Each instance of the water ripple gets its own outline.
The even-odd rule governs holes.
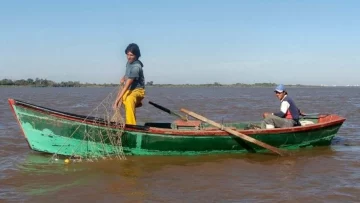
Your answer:
[[[289,88],[289,95],[293,97],[301,110],[311,113],[336,113],[348,118],[329,147],[320,147],[299,150],[291,157],[280,157],[264,154],[220,155],[185,157],[130,157],[125,161],[102,161],[91,163],[64,164],[62,160],[54,163],[49,162],[50,156],[30,151],[5,98],[14,98],[63,111],[87,115],[91,113],[103,99],[114,94],[114,88],[2,88],[0,107],[0,184],[2,188],[0,192],[0,200],[23,202],[47,202],[57,200],[68,202],[81,200],[94,202],[99,201],[111,202],[115,201],[134,202],[152,201],[157,202],[303,202],[357,202],[360,197],[360,160],[359,156],[360,148],[360,95],[352,88]],[[263,111],[275,112],[279,110],[279,102],[274,95],[272,88],[166,88],[148,87],[143,107],[137,110],[139,122],[172,121],[176,118],[147,104],[149,100],[162,105],[179,113],[180,108],[186,108],[219,122],[260,120]],[[111,108],[111,98],[108,104],[105,108]]]

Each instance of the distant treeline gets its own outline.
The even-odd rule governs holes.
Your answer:
[[[0,80],[0,86],[24,86],[43,87],[79,87],[98,86],[116,86],[119,84],[105,84],[85,83],[81,83],[78,81],[57,82],[50,80],[37,78],[35,79],[28,78],[30,79],[22,79],[18,80],[4,79]]]
[[[92,87],[96,86],[101,87],[110,87],[117,86],[120,84],[106,83],[102,84],[90,83],[81,83],[78,81],[56,82],[50,80],[37,78],[35,79],[28,78],[30,79],[22,79],[18,80],[4,79],[0,80],[0,86],[21,86],[44,87]],[[243,83],[229,84],[222,84],[218,82],[211,83],[207,84],[156,84],[152,81],[146,83],[146,86],[165,87],[197,87],[195,86],[204,87],[222,87],[220,86],[227,87],[274,87],[277,83],[261,83],[247,84]],[[298,84],[296,85],[286,85],[289,86],[305,86]]]

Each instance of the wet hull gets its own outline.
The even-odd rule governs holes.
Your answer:
[[[129,155],[190,155],[224,153],[234,153],[265,152],[266,150],[256,145],[246,142],[223,131],[213,128],[199,126],[194,122],[185,127],[177,126],[172,123],[147,124],[143,126],[126,126],[123,130],[118,128],[115,124],[96,118],[89,118],[69,113],[57,111],[15,100],[9,98],[9,103],[28,143],[32,150],[49,153],[69,156],[76,155],[84,157],[89,156],[95,157],[110,156],[122,153]],[[331,141],[338,131],[345,119],[336,115],[329,115],[318,120],[316,124],[300,127],[265,130],[244,130],[245,123],[240,123],[228,124],[229,127],[234,127],[240,132],[273,146],[285,149],[295,149],[306,147],[330,145]]]

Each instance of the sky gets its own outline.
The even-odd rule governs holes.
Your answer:
[[[14,80],[38,77],[58,82],[65,81],[76,81],[94,83],[118,83],[125,71],[126,57],[124,51],[128,43],[138,43],[142,55],[140,59],[144,64],[145,81],[152,81],[156,84],[201,84],[217,82],[223,84],[246,83],[250,84],[266,82],[287,84],[332,85],[360,85],[360,0],[301,0],[222,0],[135,0],[100,1],[88,0],[24,1],[14,0],[10,1],[0,0],[0,79],[8,78]]]

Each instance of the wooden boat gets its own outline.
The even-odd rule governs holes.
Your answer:
[[[90,117],[68,113],[55,110],[13,99],[9,99],[8,101],[28,143],[31,149],[37,151],[68,156],[76,155],[81,157],[94,156],[110,156],[119,153],[119,146],[125,155],[190,155],[224,153],[264,152],[268,150],[257,145],[247,142],[224,131],[197,120],[177,120],[167,123],[146,123],[142,125],[126,125],[122,130],[116,123],[95,117]],[[267,144],[283,149],[296,149],[305,147],[330,145],[332,140],[345,120],[345,118],[334,114],[320,115],[315,118],[305,118],[301,120],[312,124],[289,128],[261,129],[246,129],[249,123],[226,123],[225,126]]]

